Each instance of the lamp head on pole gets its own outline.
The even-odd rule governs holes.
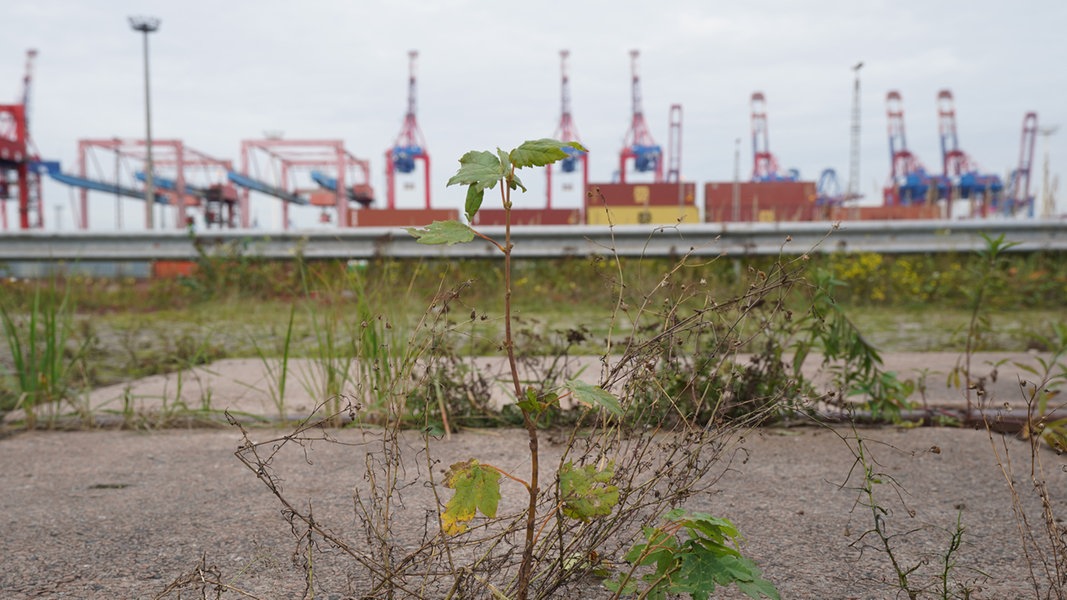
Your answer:
[[[147,34],[157,31],[161,22],[159,18],[151,17],[129,17],[129,22],[133,30]]]
[[[152,153],[151,104],[150,105],[148,38],[148,34],[157,31],[160,25],[160,18],[138,16],[129,18],[129,22],[132,29],[143,34],[144,75],[145,95],[145,120],[146,126],[145,149],[146,153],[145,222],[146,229],[154,229],[154,205],[156,201],[156,188],[153,175],[154,169]]]

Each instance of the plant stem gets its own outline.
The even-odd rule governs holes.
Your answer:
[[[978,333],[978,321],[984,298],[985,282],[983,277],[979,283],[977,292],[973,302],[965,345],[965,359],[964,371],[965,379],[964,383],[967,414],[969,418],[972,413],[973,406],[971,396],[972,392],[971,365],[972,358],[977,346],[976,340]],[[982,275],[988,275],[988,271]]]
[[[536,512],[539,489],[538,433],[535,421],[526,409],[522,409],[524,425],[527,431],[529,440],[531,473],[528,487],[529,495],[525,542],[518,580],[517,600],[526,600],[531,577],[534,543],[536,536]],[[510,187],[505,180],[500,187],[505,213],[504,274],[505,294],[504,311],[505,338],[504,344],[507,355],[513,383],[516,400],[522,398],[522,388],[519,376],[512,335],[512,319],[511,254],[512,250],[511,235],[511,214]],[[514,175],[514,168],[511,169],[508,180]]]

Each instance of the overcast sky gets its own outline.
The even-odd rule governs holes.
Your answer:
[[[1041,127],[1060,125],[1062,130],[1037,144],[1032,193],[1040,193],[1045,147],[1050,152],[1052,176],[1062,174],[1067,156],[1067,3],[1060,0],[1008,3],[989,0],[887,1],[788,0],[741,2],[600,0],[520,3],[467,0],[150,1],[12,0],[3,7],[0,43],[0,100],[10,103],[19,97],[26,48],[38,49],[31,104],[31,132],[42,157],[61,160],[66,171],[75,173],[79,138],[144,138],[142,37],[129,28],[128,15],[160,17],[162,27],[150,37],[153,138],[178,138],[196,150],[238,162],[241,142],[274,131],[292,139],[343,139],[351,153],[370,160],[378,198],[385,201],[384,153],[400,131],[407,102],[408,50],[418,50],[418,118],[431,156],[434,207],[461,207],[464,190],[444,187],[465,150],[510,148],[527,139],[550,136],[558,125],[560,106],[559,49],[569,49],[573,116],[583,142],[591,149],[591,180],[610,181],[631,119],[630,49],[639,49],[644,114],[655,140],[667,148],[669,105],[684,105],[682,179],[699,182],[733,179],[735,140],[740,139],[742,180],[752,175],[750,94],[765,93],[771,149],[782,168],[797,168],[804,179],[816,180],[824,168],[835,168],[843,184],[848,175],[852,66],[862,60],[862,192],[875,203],[890,171],[884,96],[894,88],[902,94],[909,147],[933,173],[941,170],[936,97],[941,88],[953,91],[960,145],[983,170],[1004,176],[1018,164],[1023,115],[1036,110]],[[71,228],[71,188],[51,183],[45,188],[48,227]],[[114,228],[116,213],[113,197],[97,193],[91,198],[93,228]],[[262,227],[278,225],[278,202],[261,197],[252,208]],[[523,175],[531,190],[519,204],[533,207],[545,201],[542,175]],[[125,227],[136,228],[144,221],[139,203],[126,206]],[[419,206],[421,195],[401,191],[399,206]],[[312,208],[295,215],[296,224],[314,223]],[[1067,210],[1065,180],[1059,191],[1059,212]],[[578,198],[556,197],[557,205],[576,205]]]

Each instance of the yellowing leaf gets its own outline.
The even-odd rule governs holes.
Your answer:
[[[443,531],[448,535],[454,535],[466,531],[466,524],[474,518],[477,511],[490,518],[495,517],[500,498],[499,483],[501,475],[495,468],[480,464],[475,458],[467,461],[451,465],[445,476],[445,486],[455,490],[455,494],[446,504],[446,508],[441,517]]]
[[[442,528],[445,534],[450,536],[457,535],[466,531],[467,529],[465,523],[457,522],[446,517],[442,517]]]
[[[616,486],[608,484],[613,475],[614,464],[610,464],[604,469],[598,471],[593,464],[575,468],[572,462],[568,461],[559,472],[562,511],[565,516],[585,522],[595,518],[610,515],[619,500],[619,492]]]

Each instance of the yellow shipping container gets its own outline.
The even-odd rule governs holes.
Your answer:
[[[632,207],[610,206],[606,211],[604,207],[587,207],[586,219],[588,224],[595,225],[604,225],[608,224],[621,225],[649,224],[658,225],[673,225],[678,223],[695,224],[700,223],[699,212],[695,206],[669,207],[658,206],[642,207]]]

